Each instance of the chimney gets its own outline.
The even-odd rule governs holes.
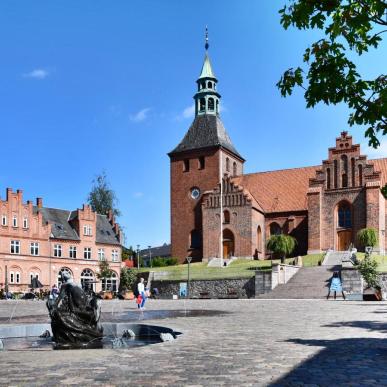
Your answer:
[[[7,188],[6,191],[6,201],[9,201],[11,197],[12,193],[12,188]]]
[[[36,204],[38,208],[42,208],[43,206],[43,199],[39,197],[36,199]]]
[[[17,195],[20,202],[21,204],[22,202],[22,197],[23,191],[19,189],[17,191]]]

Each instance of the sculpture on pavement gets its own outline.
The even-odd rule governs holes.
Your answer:
[[[62,272],[62,285],[60,289],[59,296],[55,299],[48,299],[47,306],[51,320],[52,333],[55,344],[54,349],[98,348],[102,348],[103,329],[99,322],[101,308],[100,301],[93,292],[86,292],[72,281],[71,275],[67,272]]]

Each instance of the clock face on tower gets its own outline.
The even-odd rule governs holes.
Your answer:
[[[192,199],[197,200],[199,198],[200,194],[200,189],[196,187],[195,187],[191,189],[191,193],[190,194]]]

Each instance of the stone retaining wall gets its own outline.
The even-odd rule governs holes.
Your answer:
[[[211,298],[253,298],[255,295],[255,277],[250,278],[236,279],[208,280],[190,280],[190,298],[202,298],[206,297]],[[152,288],[157,288],[161,298],[172,298],[173,295],[179,295],[180,283],[185,281],[157,280],[152,280]]]

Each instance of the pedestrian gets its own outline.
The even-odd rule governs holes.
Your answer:
[[[59,290],[56,284],[53,284],[52,287],[50,297],[50,299],[55,299],[57,298],[59,294]]]
[[[146,299],[145,287],[144,282],[144,278],[140,278],[140,282],[138,283],[137,288],[139,295],[140,297],[141,295],[141,304],[137,304],[139,305],[139,309],[144,309],[144,307]]]
[[[336,270],[331,278],[329,290],[327,297],[327,301],[328,300],[331,292],[332,290],[334,293],[334,297],[335,301],[336,299],[337,292],[341,292],[342,294],[343,299],[345,300],[345,296],[342,288],[342,284],[340,279],[339,274]]]

